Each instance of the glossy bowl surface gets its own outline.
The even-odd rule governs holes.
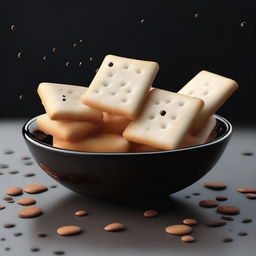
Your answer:
[[[186,187],[192,184],[198,180],[213,168],[223,153],[232,133],[232,126],[227,120],[220,116],[216,115],[217,124],[213,132],[216,134],[215,139],[207,143],[200,145],[191,147],[168,151],[137,153],[102,153],[84,152],[61,149],[52,146],[51,137],[44,134],[38,130],[35,121],[37,117],[31,119],[25,123],[22,132],[28,147],[33,156],[41,168],[49,175],[60,183],[74,191],[87,195],[103,199],[110,199],[117,200],[129,198],[143,199],[165,197]]]

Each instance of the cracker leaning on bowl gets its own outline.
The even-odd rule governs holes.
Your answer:
[[[108,55],[103,61],[89,88],[79,86],[44,83],[39,84],[38,92],[46,111],[45,122],[40,117],[38,121],[39,129],[46,133],[53,135],[53,146],[71,150],[99,152],[139,152],[169,150],[206,143],[215,127],[216,121],[213,115],[217,110],[238,87],[236,81],[202,70],[177,93],[151,87],[159,67],[156,62],[138,60]]]

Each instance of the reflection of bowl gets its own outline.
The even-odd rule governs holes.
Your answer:
[[[102,153],[84,152],[60,149],[52,146],[51,136],[47,136],[38,130],[35,121],[37,117],[30,120],[23,126],[23,135],[30,151],[42,169],[52,177],[65,186],[77,192],[95,197],[113,199],[138,198],[166,196],[182,189],[190,185],[195,182],[208,172],[216,163],[222,154],[229,140],[232,130],[231,124],[226,120],[216,114],[217,124],[213,133],[217,135],[210,142],[200,145],[191,147],[168,151],[137,153]]]

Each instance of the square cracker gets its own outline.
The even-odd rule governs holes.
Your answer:
[[[84,137],[96,132],[99,128],[98,124],[90,122],[80,121],[71,121],[51,120],[46,113],[38,117],[36,121],[38,128],[46,134],[49,134],[56,137],[61,140],[70,141],[76,141]]]
[[[183,95],[159,89],[152,89],[148,96],[138,119],[131,121],[123,133],[123,136],[130,141],[147,145],[156,148],[167,150],[175,149],[181,144],[189,130],[193,124],[193,122],[201,109],[203,105],[203,101],[197,98],[190,97]]]
[[[213,115],[206,121],[205,125],[200,132],[195,135],[193,135],[189,133],[186,136],[183,143],[182,143],[181,147],[189,147],[198,145],[203,144],[207,142],[215,127],[216,127],[217,121],[214,115]]]
[[[120,135],[119,134],[105,133],[98,133],[93,135],[74,142],[59,140],[58,138],[54,137],[53,138],[53,146],[56,147],[71,150],[73,150],[91,152],[98,152],[119,153],[124,153],[129,152],[130,145],[129,141],[128,141]]]
[[[102,120],[103,116],[102,112],[98,110],[92,108],[83,104],[81,100],[82,96],[86,93],[87,89],[86,87],[54,83],[48,83],[44,82],[39,84],[38,89],[38,93],[41,99],[43,105],[49,117],[53,120],[58,120],[81,121],[87,121],[98,122]]]
[[[210,72],[203,70],[190,80],[182,89],[177,92],[181,94],[199,98],[204,101],[204,105],[197,119],[193,128],[194,133],[198,133],[204,126],[206,122],[224,103],[232,94],[238,87],[238,84],[233,80]]]
[[[127,116],[128,118],[132,120],[136,118],[146,96],[160,67],[156,62],[139,60],[115,56],[113,55],[107,55],[104,59],[99,69],[90,85],[88,90],[83,98],[83,102],[89,106],[107,112],[114,114]]]

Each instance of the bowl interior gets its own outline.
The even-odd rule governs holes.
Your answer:
[[[67,152],[71,151],[74,152],[89,154],[91,153],[96,154],[141,154],[141,152],[139,153],[104,153],[84,152],[71,150],[61,149],[57,148],[52,145],[52,136],[46,134],[39,130],[35,120],[39,117],[37,116],[28,121],[24,126],[23,129],[23,135],[32,142],[38,144],[38,143],[44,146],[44,147],[51,148],[57,150],[61,150]],[[230,123],[224,118],[218,115],[215,115],[217,122],[215,127],[208,138],[207,142],[203,144],[190,147],[177,149],[176,150],[162,151],[158,151],[161,152],[166,152],[175,151],[186,150],[192,148],[204,146],[214,143],[217,143],[218,141],[223,139],[229,135],[232,131],[232,127]],[[155,153],[153,152],[142,152],[143,154],[148,153]]]

